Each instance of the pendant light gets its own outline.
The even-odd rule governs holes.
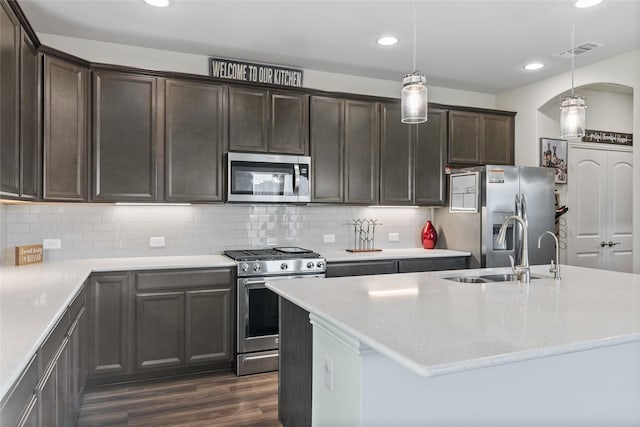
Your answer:
[[[401,122],[412,124],[423,123],[427,121],[427,113],[428,107],[426,82],[426,78],[416,66],[416,2],[414,0],[413,5],[413,72],[405,76],[403,80],[403,86],[401,94]]]
[[[575,96],[574,89],[574,59],[575,55],[574,42],[575,23],[572,27],[571,40],[571,95],[562,98],[560,106],[561,114],[560,120],[561,134],[561,138],[578,138],[585,136],[585,116],[586,102],[583,96]]]

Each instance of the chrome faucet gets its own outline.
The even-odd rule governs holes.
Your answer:
[[[555,264],[553,259],[550,264],[549,272],[554,273],[554,279],[558,280],[561,279],[560,273],[559,254],[559,243],[558,239],[556,235],[550,231],[546,231],[538,237],[538,248],[540,248],[542,239],[547,233],[552,236],[554,240],[555,248]]]
[[[528,257],[528,230],[526,221],[519,216],[513,215],[506,218],[499,231],[497,242],[500,246],[505,244],[507,226],[510,221],[516,221],[521,224],[523,231],[523,236],[521,248],[521,264],[516,265],[513,257],[509,254],[509,258],[511,263],[512,271],[517,275],[520,282],[523,283],[530,283],[530,269]]]

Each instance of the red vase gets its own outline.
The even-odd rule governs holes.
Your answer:
[[[436,230],[431,221],[432,220],[428,220],[422,230],[421,236],[422,244],[424,249],[431,249],[435,248],[437,241],[437,234]]]

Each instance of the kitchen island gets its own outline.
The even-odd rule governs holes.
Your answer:
[[[562,266],[562,280],[552,280],[545,266],[535,266],[532,272],[548,278],[533,279],[529,285],[516,282],[460,283],[444,279],[451,276],[479,274],[473,270],[327,279],[321,281],[297,280],[266,285],[299,308],[309,313],[313,328],[313,425],[638,425],[640,421],[640,301],[640,275]]]

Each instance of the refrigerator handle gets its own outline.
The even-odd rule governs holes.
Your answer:
[[[528,225],[527,218],[527,208],[526,199],[524,194],[523,193],[520,197],[521,203],[521,216],[526,225]]]

